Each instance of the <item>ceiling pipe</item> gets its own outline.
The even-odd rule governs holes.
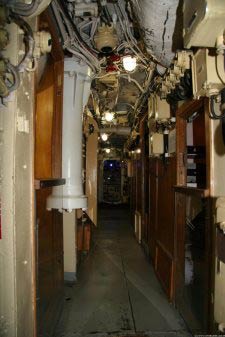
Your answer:
[[[66,179],[66,185],[54,187],[52,194],[47,200],[47,209],[67,210],[68,212],[72,212],[72,210],[81,208],[86,210],[87,206],[87,198],[84,194],[83,189],[82,166],[82,115],[90,93],[91,78],[90,77],[90,69],[87,65],[82,65],[72,58],[66,58],[64,65],[64,76],[63,109],[63,121],[62,144],[62,177]]]
[[[100,134],[106,133],[110,134],[111,133],[115,133],[119,135],[123,135],[126,136],[130,135],[131,131],[131,128],[129,127],[116,126],[118,127],[114,127],[102,128],[99,130]]]
[[[163,66],[168,67],[174,57],[176,48],[182,48],[182,8],[180,0],[132,0],[136,10],[140,25],[144,33],[144,37],[147,49],[150,54],[156,57],[157,61],[161,63]]]

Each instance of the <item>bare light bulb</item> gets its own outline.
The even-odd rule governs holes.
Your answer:
[[[102,133],[104,134],[101,134],[101,138],[103,141],[107,141],[108,139],[108,135],[106,133]]]
[[[111,112],[105,112],[105,120],[109,122],[111,122],[114,118],[114,114]]]
[[[135,57],[129,56],[124,56],[122,60],[124,69],[127,71],[131,72],[134,71],[137,65],[137,61]]]

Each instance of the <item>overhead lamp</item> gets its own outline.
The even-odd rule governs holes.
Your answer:
[[[114,113],[107,111],[106,113],[105,111],[104,117],[105,115],[105,119],[107,122],[111,122],[114,118]]]
[[[106,148],[105,150],[108,155],[111,151],[109,148]]]
[[[122,60],[124,69],[127,71],[131,72],[134,71],[137,65],[137,61],[136,57],[133,57],[129,55],[125,56],[124,56]]]
[[[101,138],[103,141],[107,141],[108,139],[108,135],[106,133],[102,133],[104,134],[101,134]]]

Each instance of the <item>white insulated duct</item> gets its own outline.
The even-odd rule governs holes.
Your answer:
[[[130,135],[131,131],[131,128],[129,127],[115,126],[117,127],[110,127],[102,128],[99,130],[100,134],[109,133],[109,134],[111,133],[115,133],[119,135],[123,135],[126,136]]]
[[[70,212],[74,209],[87,208],[87,199],[83,191],[82,166],[82,115],[84,108],[87,103],[90,92],[90,86],[91,82],[90,75],[90,69],[87,65],[82,65],[72,58],[66,58],[64,65],[64,78],[63,121],[62,146],[62,177],[66,179],[66,184],[63,186],[58,186],[53,188],[52,194],[47,201],[47,209],[51,209],[66,210]]]
[[[133,0],[133,3],[136,9],[136,13],[138,14],[139,22],[144,33],[144,37],[147,49],[149,53],[156,57],[157,60],[163,65],[167,67],[169,66],[174,56],[175,51],[180,43],[180,38],[182,35],[182,15],[177,14],[181,11],[180,0]]]

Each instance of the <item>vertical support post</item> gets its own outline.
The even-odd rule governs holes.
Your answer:
[[[82,117],[83,111],[89,97],[91,80],[90,77],[90,69],[85,65],[79,64],[75,58],[66,58],[64,65],[64,82],[63,105],[63,121],[62,144],[62,175],[66,180],[65,186],[57,186],[53,188],[52,194],[47,201],[47,206],[48,210],[57,209],[63,213],[64,252],[64,278],[68,281],[76,281],[76,261],[77,257],[76,252],[76,209],[87,209],[87,198],[84,194],[83,189],[82,167],[83,163],[82,158],[82,141],[83,137],[82,128]]]
[[[74,210],[71,212],[64,212],[63,215],[63,234],[64,256],[64,279],[67,281],[72,282],[76,281],[76,263],[77,265],[76,246],[77,225],[76,216],[76,211]]]

